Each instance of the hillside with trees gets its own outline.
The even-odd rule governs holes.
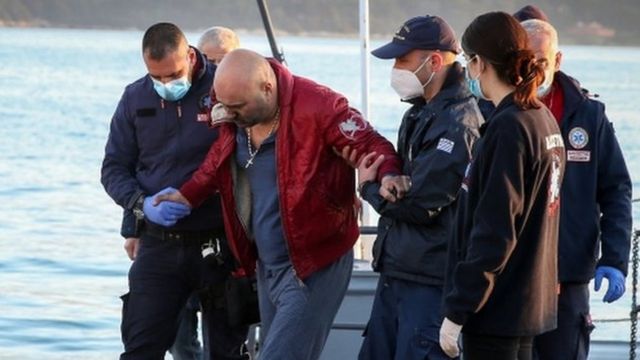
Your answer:
[[[222,25],[238,29],[257,30],[262,28],[256,2],[251,0],[56,0],[0,0],[0,26],[70,27],[74,28],[143,29],[158,21],[171,21],[188,30],[199,30],[214,25]],[[545,0],[533,2],[545,11],[560,32],[564,43],[573,43],[611,45],[640,45],[640,29],[637,25],[637,20],[640,16],[640,3],[636,0],[617,0],[607,1],[585,0]],[[434,14],[442,16],[460,33],[476,15],[493,10],[512,12],[531,2],[508,0],[370,0],[371,32],[375,34],[390,34],[407,18],[415,15]],[[294,34],[318,33],[342,35],[352,35],[358,33],[358,0],[271,0],[268,4],[276,31]]]

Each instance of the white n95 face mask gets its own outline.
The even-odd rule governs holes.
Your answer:
[[[545,73],[545,79],[543,83],[537,88],[537,96],[538,98],[542,98],[546,96],[548,94],[552,87],[553,79],[553,74],[550,75]]]
[[[432,72],[427,82],[423,86],[416,74],[430,59],[429,56],[414,72],[404,69],[391,68],[391,86],[396,92],[402,100],[409,100],[423,95],[424,89],[432,80],[436,72]]]

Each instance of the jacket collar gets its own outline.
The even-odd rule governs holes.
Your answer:
[[[466,84],[464,70],[462,66],[459,62],[454,62],[449,68],[444,82],[439,92],[434,97],[431,102],[433,103],[442,102],[450,102],[468,98],[472,96]]]
[[[514,92],[510,92],[512,93],[507,94],[495,108],[492,113],[490,117],[484,121],[480,128],[480,132],[481,136],[482,136],[491,122],[490,120],[496,115],[498,114],[506,108],[514,104]]]
[[[278,95],[278,104],[280,108],[280,115],[281,119],[286,119],[292,102],[294,82],[294,76],[286,67],[273,58],[268,58],[267,60],[271,66],[275,73],[277,81]]]
[[[557,71],[554,75],[554,81],[559,83],[563,92],[564,98],[563,121],[573,115],[584,101],[588,99],[587,95],[588,91],[581,88],[580,83],[575,79],[561,71]]]
[[[192,46],[189,47],[194,50],[196,54],[196,63],[194,66],[193,73],[192,84],[194,84],[202,79],[205,75],[209,66],[213,66],[215,65],[210,65],[209,61],[207,61],[206,57],[196,48]]]

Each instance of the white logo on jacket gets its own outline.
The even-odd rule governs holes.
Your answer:
[[[561,184],[560,180],[561,172],[561,160],[559,155],[555,151],[552,155],[551,171],[549,179],[548,202],[548,210],[549,216],[554,216],[557,212],[559,208],[560,204],[560,194]]]
[[[357,116],[353,116],[339,124],[340,131],[344,136],[350,140],[355,140],[356,134],[359,131],[365,130],[367,127],[367,123],[361,118]]]
[[[559,134],[553,134],[551,135],[550,135],[545,138],[546,144],[546,149],[549,150],[558,147],[558,148],[562,148],[564,147],[564,143],[561,135]]]
[[[570,130],[568,137],[569,142],[572,147],[576,149],[582,149],[588,144],[589,140],[589,136],[586,130],[580,127],[575,127]]]

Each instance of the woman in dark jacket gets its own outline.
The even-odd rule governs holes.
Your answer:
[[[526,31],[511,15],[499,11],[478,16],[463,33],[462,45],[467,61],[468,82],[471,92],[478,97],[494,102],[496,109],[481,129],[481,136],[463,184],[450,251],[450,271],[445,286],[444,321],[440,331],[440,345],[449,356],[454,357],[459,353],[457,342],[461,330],[464,334],[463,345],[465,360],[484,359],[530,359],[532,337],[556,327],[557,289],[557,248],[559,209],[559,193],[564,167],[564,147],[557,124],[549,110],[536,99],[536,89],[544,80],[544,64],[536,61],[533,52],[529,49]]]

